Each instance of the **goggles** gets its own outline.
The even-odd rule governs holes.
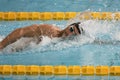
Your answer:
[[[73,32],[74,30],[73,26],[75,26],[77,29],[80,35],[81,33],[82,35],[83,29],[82,27],[79,27],[80,22],[76,22],[78,23],[74,23],[70,25],[70,30],[69,28],[70,32]]]

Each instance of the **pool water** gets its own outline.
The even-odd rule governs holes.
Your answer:
[[[11,1],[7,0],[0,0],[0,11],[22,11],[29,12],[33,11],[31,12],[35,11],[40,12],[38,11],[42,12],[46,12],[44,11],[49,12],[47,11],[54,12],[58,12],[56,11],[60,12],[58,11],[66,12],[73,11],[77,12],[89,10],[92,11],[108,11],[113,12],[120,11],[120,10],[119,6],[120,7],[119,3],[120,5],[120,0],[43,0],[45,1],[41,0],[34,0],[36,1],[30,0],[9,0]]]
[[[100,65],[110,65],[108,66],[115,65],[120,65],[120,47],[119,42],[120,38],[119,33],[120,35],[119,29],[120,31],[119,24],[120,26],[119,21],[105,21],[89,20],[85,20],[87,21],[83,21],[81,25],[87,34],[87,36],[85,35],[77,36],[75,37],[67,38],[64,40],[55,39],[51,39],[45,36],[43,40],[39,45],[31,44],[29,48],[26,48],[22,50],[24,51],[14,52],[10,52],[9,47],[3,50],[0,55],[0,64],[9,64],[16,65],[14,64],[33,65],[33,64],[40,65],[82,65],[95,65],[93,66]],[[36,24],[40,24],[44,23],[57,25],[58,26],[62,29],[64,29],[67,22],[68,21],[54,21],[50,20],[52,21],[20,21],[4,22],[6,21],[0,22],[1,26],[0,28],[1,40],[13,30],[17,28],[26,26],[27,25]],[[92,42],[96,39],[100,39],[99,40],[108,42],[110,41],[113,43],[103,43],[97,42],[99,43]],[[119,43],[115,44],[117,42]]]
[[[39,45],[31,44],[29,48],[25,48],[23,51],[15,52],[10,52],[9,47],[5,49],[4,50],[0,55],[0,64],[6,64],[15,65],[19,64],[24,65],[67,65],[65,66],[72,65],[81,65],[79,66],[86,65],[91,65],[95,66],[102,65],[106,65],[110,66],[115,65],[120,65],[120,47],[119,42],[120,38],[119,33],[120,35],[120,27],[119,21],[112,21],[84,20],[81,25],[87,34],[88,35],[84,35],[68,38],[64,40],[58,39],[51,39],[47,37],[44,37],[43,41]],[[38,24],[42,24],[44,23],[56,25],[63,29],[66,27],[67,21],[61,20],[63,21],[55,21],[52,20],[48,21],[1,21],[0,24],[0,37],[1,40],[13,30],[17,28],[27,26],[25,25]],[[27,80],[25,79],[32,80],[45,80],[43,79],[52,80],[64,80],[70,80],[75,79],[73,80],[78,80],[80,79],[85,80],[90,78],[92,80],[101,79],[105,80],[108,79],[112,80],[117,80],[120,78],[118,77],[96,77],[98,76],[86,77],[77,76],[72,77],[68,76],[60,77],[50,76],[44,77],[46,76],[32,76],[34,77],[26,76],[13,76],[5,77],[4,75],[4,79],[9,80],[7,79],[14,80],[18,79]],[[98,39],[104,41],[113,42],[111,43],[96,43],[92,42],[96,39]],[[117,44],[115,43],[118,42]]]
[[[25,48],[21,51],[15,52],[10,52],[11,48],[7,47],[3,52],[0,52],[0,64],[6,64],[15,65],[19,64],[24,65],[67,65],[65,66],[72,65],[81,65],[79,66],[86,65],[91,65],[95,66],[102,65],[106,65],[110,66],[115,65],[120,65],[120,42],[119,44],[120,38],[120,21],[118,20],[119,21],[111,20],[113,21],[105,20],[86,20],[82,21],[82,26],[86,33],[85,35],[68,38],[64,40],[60,39],[51,39],[47,37],[44,37],[42,42],[38,45],[34,44],[35,43],[30,44],[30,46]],[[120,10],[120,0],[43,0],[13,0],[0,0],[0,11],[5,11],[5,12],[9,11],[13,11],[18,12],[16,11],[35,12],[43,12],[48,11],[52,12],[61,11],[65,12],[72,11],[78,12],[87,11],[98,11],[102,12],[106,11],[115,12],[119,12]],[[119,80],[120,77],[114,76],[101,76],[103,77],[95,76],[66,76],[16,76],[0,76],[0,80],[52,80]],[[68,21],[64,20],[58,21],[51,20],[47,21],[0,21],[0,41],[12,31],[17,28],[26,26],[34,24],[44,24],[44,23],[56,25],[63,29],[65,28]],[[98,40],[105,41],[105,43],[98,42],[96,43],[95,44],[94,40]]]

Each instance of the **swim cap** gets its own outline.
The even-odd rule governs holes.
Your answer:
[[[74,25],[77,29],[80,35],[81,34],[82,34],[84,30],[83,29],[81,26],[78,25],[82,22],[76,22],[78,23],[74,23],[70,25],[70,26]]]

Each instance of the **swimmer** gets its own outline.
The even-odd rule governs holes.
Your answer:
[[[42,41],[42,36],[47,36],[51,38],[58,37],[65,38],[69,36],[76,35],[81,35],[83,31],[83,28],[81,27],[79,27],[80,22],[76,22],[78,23],[74,23],[68,26],[64,29],[62,30],[56,26],[55,26],[48,24],[42,24],[38,25],[36,24],[29,26],[28,26],[21,28],[16,29],[13,31],[6,37],[0,42],[0,50],[4,49],[5,47],[15,42],[21,38],[33,38],[37,39],[37,43],[36,41],[37,44]]]

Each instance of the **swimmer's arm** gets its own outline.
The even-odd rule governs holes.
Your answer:
[[[26,26],[28,27],[20,28],[19,28],[10,33],[6,38],[5,36],[5,40],[4,38],[0,43],[0,49],[2,49],[8,45],[13,43],[22,37],[33,37],[37,34],[35,34],[35,30],[31,30],[33,29],[33,26]],[[31,27],[32,27],[32,28],[31,29]]]

